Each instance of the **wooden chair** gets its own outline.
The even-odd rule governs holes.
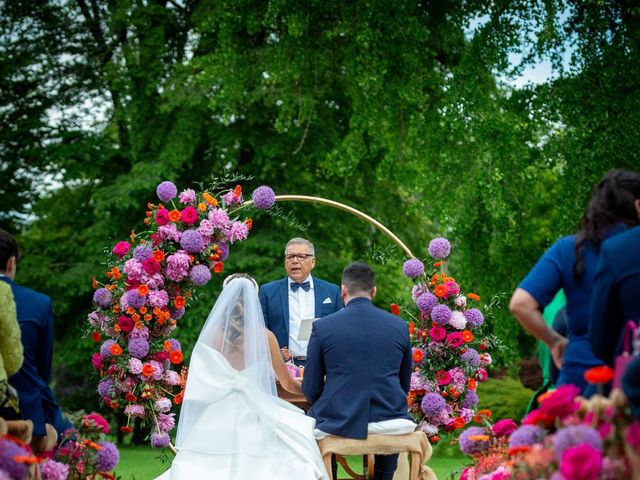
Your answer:
[[[319,448],[330,480],[333,480],[331,468],[331,455],[362,455],[367,457],[367,476],[362,478],[373,479],[373,455],[378,454],[382,455],[407,453],[410,463],[409,480],[437,480],[432,470],[424,464],[431,458],[432,450],[426,436],[423,432],[413,432],[408,434],[398,435],[370,434],[367,439],[352,439],[330,435],[318,441]]]

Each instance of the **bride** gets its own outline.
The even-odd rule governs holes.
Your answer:
[[[192,354],[184,399],[178,424],[176,445],[178,452],[169,469],[157,480],[216,479],[289,479],[314,480],[327,478],[318,447],[313,435],[315,421],[296,407],[277,397],[274,372],[284,388],[293,393],[302,394],[299,382],[290,376],[280,354],[276,338],[266,329],[258,296],[258,284],[246,274],[235,274],[226,279],[221,293],[206,321]]]

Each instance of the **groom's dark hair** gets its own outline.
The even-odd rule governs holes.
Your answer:
[[[8,262],[11,257],[15,257],[17,262],[20,258],[20,251],[16,239],[10,234],[6,231],[0,228],[0,271],[4,272],[7,270],[7,266]]]
[[[342,275],[342,283],[346,288],[349,295],[352,295],[358,293],[365,293],[370,294],[375,286],[375,274],[369,265],[363,262],[358,261],[352,263],[344,268]]]

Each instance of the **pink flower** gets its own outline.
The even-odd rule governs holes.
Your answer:
[[[460,332],[453,332],[449,334],[448,334],[446,338],[446,344],[453,348],[455,348],[461,346],[464,342],[462,335]]]
[[[475,378],[480,382],[485,382],[488,378],[488,373],[484,368],[480,368],[476,371]]]
[[[446,335],[446,330],[445,328],[438,325],[434,325],[429,331],[429,335],[433,340],[437,341],[441,341],[445,339]]]
[[[182,210],[181,214],[181,218],[182,222],[183,222],[190,225],[194,223],[198,220],[198,214],[195,208],[191,206],[189,206]]]
[[[159,209],[157,213],[156,212],[155,220],[158,225],[163,226],[167,225],[169,223],[169,219],[168,210],[163,208]]]
[[[121,241],[116,244],[113,249],[113,253],[118,256],[122,257],[128,253],[131,247],[129,243],[125,241]]]
[[[160,264],[156,260],[151,257],[144,260],[144,261],[142,265],[144,270],[147,275],[153,275],[159,271],[160,269]]]
[[[554,417],[558,417],[562,418],[567,416],[578,410],[580,404],[575,399],[580,393],[580,389],[572,384],[567,384],[559,387],[541,402],[539,409],[542,413],[546,413]]]
[[[566,480],[598,480],[602,465],[602,454],[599,450],[588,444],[581,444],[566,449],[563,453],[560,465],[560,471]]]
[[[249,231],[247,224],[243,222],[237,221],[233,221],[224,232],[226,238],[230,243],[247,238]]]
[[[447,371],[441,370],[436,373],[436,378],[440,386],[448,385],[451,381],[451,376]]]
[[[625,438],[627,443],[634,447],[636,451],[640,453],[640,422],[637,421],[628,426],[626,431]]]
[[[94,368],[94,369],[99,370],[103,367],[102,356],[98,353],[94,353],[92,356],[92,364]]]
[[[513,419],[504,419],[500,420],[493,425],[491,429],[493,434],[497,437],[508,436],[518,428],[518,426]]]

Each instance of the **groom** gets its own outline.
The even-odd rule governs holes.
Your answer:
[[[275,334],[280,348],[287,347],[291,354],[296,365],[301,366],[305,363],[308,341],[298,339],[299,330],[304,319],[310,320],[326,316],[342,308],[342,303],[338,286],[327,282],[311,275],[311,272],[315,266],[315,252],[313,244],[308,240],[301,238],[292,238],[285,247],[285,266],[287,277],[266,284],[261,287],[259,295],[265,321],[267,328]]]
[[[407,400],[412,364],[412,352],[407,325],[403,320],[374,306],[371,300],[376,295],[375,274],[366,263],[354,262],[343,270],[341,293],[345,306],[343,310],[314,322],[309,344],[302,388],[307,399],[312,405],[308,414],[316,419],[316,438],[320,439],[329,434],[356,439],[366,439],[369,433],[400,434],[412,432],[415,427],[408,414]],[[391,480],[397,465],[397,455],[375,455],[374,480]]]

